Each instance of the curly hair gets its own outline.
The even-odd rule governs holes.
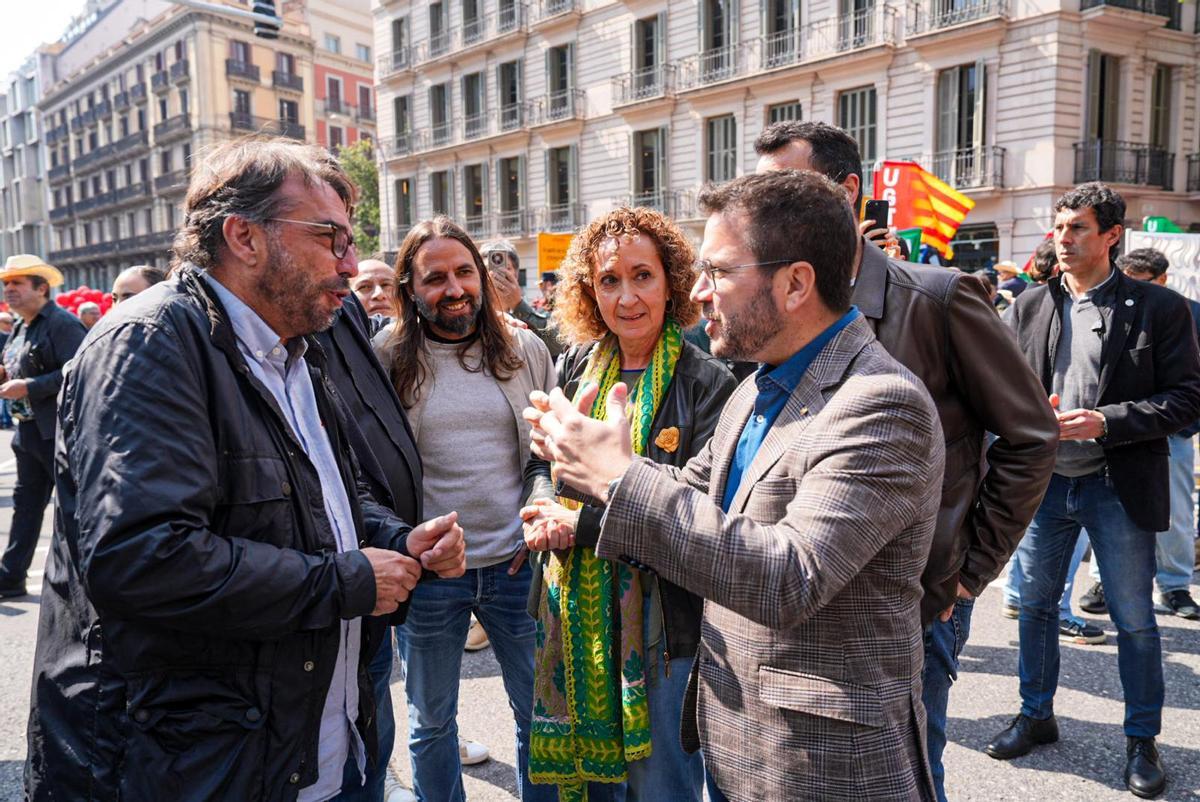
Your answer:
[[[1056,214],[1065,209],[1075,211],[1086,208],[1092,208],[1101,233],[1107,232],[1117,225],[1123,225],[1126,212],[1126,204],[1122,196],[1105,184],[1098,182],[1090,182],[1079,185],[1066,193],[1057,200],[1053,207]],[[1115,261],[1120,252],[1120,239],[1110,247],[1110,262]]]
[[[689,298],[695,275],[693,269],[696,256],[695,248],[679,228],[661,212],[645,207],[620,207],[594,220],[573,238],[558,271],[559,281],[555,296],[554,316],[561,338],[572,345],[585,345],[606,336],[610,331],[599,315],[593,284],[600,247],[611,237],[646,235],[653,239],[668,282],[668,317],[687,329],[699,320],[700,307]]]

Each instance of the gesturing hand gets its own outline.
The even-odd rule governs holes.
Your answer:
[[[372,615],[376,616],[388,614],[395,611],[401,603],[408,599],[410,593],[420,579],[421,567],[417,561],[396,551],[369,547],[362,549],[362,553],[371,564],[374,573],[376,592],[376,602]]]
[[[431,519],[414,528],[409,534],[407,540],[407,549],[413,557],[419,559],[422,567],[435,572],[442,578],[451,578],[461,576],[465,573],[465,547],[462,528],[457,525],[457,512],[451,512],[445,515]]]
[[[576,513],[549,499],[539,499],[519,511],[524,523],[524,535],[527,548],[531,551],[559,550],[569,548],[575,544],[575,527]]]
[[[622,475],[632,460],[633,453],[627,416],[627,389],[624,383],[616,383],[606,400],[607,419],[602,421],[589,418],[584,411],[590,410],[598,392],[598,385],[590,384],[574,406],[557,387],[548,395],[537,390],[530,394],[531,407],[525,409],[522,416],[532,424],[531,447],[536,456],[555,462],[558,476],[569,485],[599,499],[605,500],[609,483]]]

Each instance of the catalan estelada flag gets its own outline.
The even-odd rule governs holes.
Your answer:
[[[873,198],[889,200],[892,213],[890,224],[897,229],[921,228],[921,243],[933,247],[944,259],[952,259],[953,253],[950,244],[958,228],[975,204],[972,200],[914,162],[886,161],[874,174]]]

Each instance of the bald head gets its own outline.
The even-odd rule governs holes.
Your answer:
[[[395,274],[393,268],[383,261],[375,259],[368,259],[358,262],[358,275],[352,282],[352,289],[364,306],[368,315],[380,315],[388,317],[394,317]]]

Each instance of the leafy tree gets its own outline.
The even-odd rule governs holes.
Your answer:
[[[340,147],[338,157],[344,169],[357,186],[360,193],[353,220],[356,249],[361,259],[379,251],[379,224],[380,218],[378,172],[370,139],[360,139],[352,145]]]

